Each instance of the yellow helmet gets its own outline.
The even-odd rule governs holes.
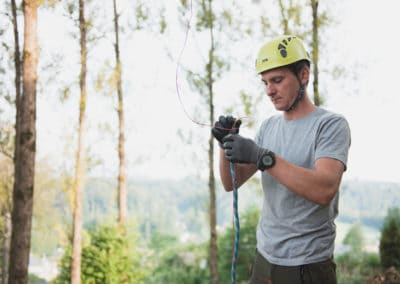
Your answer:
[[[291,64],[301,60],[306,60],[311,63],[310,57],[304,46],[304,45],[301,39],[295,36],[289,35],[284,35],[274,39],[262,46],[258,54],[256,61],[256,72],[259,74],[266,71]]]

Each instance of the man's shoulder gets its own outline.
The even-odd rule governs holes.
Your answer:
[[[347,123],[347,121],[345,117],[341,114],[324,108],[318,107],[316,112],[317,112],[316,118],[322,123],[327,122],[341,121]]]
[[[328,118],[331,117],[339,117],[344,118],[344,116],[342,114],[335,112],[331,110],[326,109],[321,107],[318,107],[317,110],[319,116],[328,117]]]

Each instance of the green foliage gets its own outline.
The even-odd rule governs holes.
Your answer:
[[[259,217],[259,210],[253,207],[240,216],[240,235],[236,277],[238,282],[244,281],[242,282],[248,281],[250,265],[252,264],[256,247],[256,229]],[[232,227],[223,234],[219,240],[219,278],[221,283],[230,283],[231,275],[231,268],[233,248],[234,233]]]
[[[191,2],[185,0],[181,0],[180,12],[183,14],[195,12],[195,28],[199,35],[203,35],[208,34],[209,47],[207,55],[203,57],[204,65],[199,65],[199,68],[191,66],[188,68],[187,77],[190,87],[195,91],[205,96],[207,100],[211,99],[213,86],[221,80],[226,73],[230,71],[232,63],[238,60],[230,54],[230,48],[234,46],[235,42],[243,39],[243,34],[247,34],[248,31],[252,29],[252,26],[239,19],[243,17],[241,13],[241,9],[234,1],[228,4],[226,9],[221,3],[214,3],[213,1],[199,0],[194,0]],[[188,29],[188,23],[184,22],[184,26]]]
[[[141,4],[136,7],[136,29],[139,30],[143,29],[144,28],[144,24],[149,18],[149,8],[143,4]]]
[[[262,15],[260,17],[261,31],[263,36],[267,35],[270,31],[271,27],[271,25],[269,21],[268,18]]]
[[[337,277],[338,283],[343,284],[362,284],[373,275],[379,271],[380,267],[379,255],[374,253],[366,253],[354,254],[353,252],[349,252],[339,256],[335,260],[337,267]]]
[[[295,3],[292,0],[288,3],[282,3],[285,1],[279,0],[279,5],[281,20],[281,26],[283,34],[296,34],[302,37],[301,34],[300,29],[303,29],[304,25],[304,20],[303,22],[302,15],[303,11],[306,7],[305,4]]]
[[[231,14],[228,10],[224,10],[222,14],[223,19],[226,21],[227,25],[231,26],[232,25],[234,20],[233,19],[232,12]]]
[[[177,239],[175,236],[169,235],[165,235],[160,233],[160,232],[157,231],[153,233],[149,242],[148,243],[148,247],[151,249],[158,250],[162,250],[163,248],[167,248],[172,246],[177,243]]]
[[[201,179],[187,178],[182,180],[138,180],[128,182],[129,214],[137,219],[141,239],[148,241],[145,252],[151,251],[143,258],[146,265],[145,271],[164,265],[166,262],[161,263],[164,253],[181,252],[186,249],[177,244],[177,236],[184,232],[192,237],[196,236],[198,242],[205,240],[208,236],[206,228],[205,207],[207,199],[207,193],[204,189],[207,182]],[[392,184],[363,183],[356,181],[351,182],[345,181],[341,193],[341,213],[340,218],[347,217],[350,223],[354,223],[355,216],[359,216],[363,226],[372,213],[377,214],[375,206],[381,210],[394,202],[398,200],[398,185]],[[109,189],[114,187],[114,180],[108,179],[88,179],[84,192],[84,211],[83,215],[85,228],[95,228],[105,220],[115,218],[115,207],[112,202],[115,198],[115,192]],[[243,244],[247,237],[255,238],[256,217],[254,220],[254,231],[246,233],[247,213],[242,213],[240,217],[241,225],[241,240],[239,255],[238,277],[246,280],[248,265],[252,263],[253,246],[249,250],[246,246],[255,245],[255,240],[249,239]],[[232,228],[219,235],[220,279],[230,278],[230,264],[232,256]],[[224,192],[222,188],[217,188],[218,212],[218,226],[224,226],[231,222],[231,195]],[[59,194],[53,203],[45,202],[46,206],[53,207],[66,215],[62,218],[64,227],[71,221],[67,218],[70,214],[64,195]],[[240,201],[242,205],[254,204],[254,200],[259,198],[260,190],[241,191]],[[346,273],[348,279],[352,277],[351,273],[361,270],[355,267],[351,268],[352,263],[345,262],[340,268],[338,273]],[[374,198],[374,204],[366,198],[365,194],[373,196],[374,192],[373,188],[379,189],[381,195],[390,195],[391,198]],[[377,215],[373,222],[374,227],[382,227],[383,216]],[[44,189],[48,188],[50,195],[52,191],[51,183],[37,181]],[[57,236],[57,234],[33,232],[38,237],[37,242],[42,237],[50,235]],[[43,217],[53,218],[54,213],[43,211]],[[363,255],[354,259],[353,264],[359,262]],[[249,251],[249,261],[242,259]],[[254,187],[259,186],[259,181],[254,180]],[[206,254],[208,248],[203,244],[204,253]],[[198,269],[199,274],[205,272],[196,267],[191,269]],[[47,225],[42,230],[49,230]],[[70,260],[64,262],[69,266]],[[346,204],[353,204],[351,208]],[[38,225],[35,230],[41,229]],[[154,198],[155,194],[160,198]],[[5,164],[0,162],[0,166]]]
[[[253,117],[252,119],[252,117],[254,110],[254,106],[261,102],[260,101],[261,97],[257,96],[255,96],[246,92],[245,90],[241,90],[240,93],[240,107],[244,110],[240,113],[244,113],[246,117],[246,123],[247,123],[246,127],[253,127],[255,122]]]
[[[90,233],[90,244],[83,247],[82,252],[82,262],[81,266],[83,283],[107,283],[111,284],[124,283],[140,283],[146,276],[141,264],[141,255],[135,249],[134,243],[135,237],[127,235],[125,227],[121,226],[101,226],[94,231]],[[59,284],[69,283],[70,279],[70,270],[71,250],[69,247],[61,261],[60,274],[54,282],[55,284]]]
[[[399,265],[400,253],[400,228],[399,224],[400,220],[399,210],[397,208],[389,210],[383,226],[380,247],[380,255],[362,252],[360,243],[364,243],[363,239],[361,227],[359,223],[354,224],[345,238],[343,242],[349,245],[352,249],[351,251],[337,257],[336,261],[338,268],[338,283],[349,284],[358,284],[365,283],[371,276],[380,272],[381,266],[385,268]]]
[[[373,275],[380,272],[382,260],[382,267],[389,267],[384,264],[384,256],[382,259],[382,250],[380,258],[378,254],[365,253],[362,250],[364,239],[360,223],[355,223],[351,228],[345,237],[343,243],[347,244],[351,247],[351,251],[345,254],[338,256],[336,260],[338,267],[338,283],[351,284],[358,284],[365,283]],[[395,238],[396,233],[389,229],[387,236],[385,239],[388,243],[387,250],[389,257],[392,257],[395,250],[393,247],[393,241]],[[384,227],[391,228],[394,223],[398,222],[398,211],[394,210],[389,210],[388,217],[386,218]],[[383,243],[387,244],[381,240],[381,248]],[[382,233],[382,238],[384,238],[384,233]],[[400,248],[400,246],[396,247]]]
[[[167,22],[165,14],[165,8],[161,10],[160,17],[160,24],[159,22],[160,28],[160,32],[161,34],[165,33],[165,32],[167,28]]]
[[[362,225],[358,222],[354,224],[353,224],[343,241],[343,244],[349,245],[353,254],[359,254],[362,252],[365,241],[363,234],[362,227]]]
[[[11,218],[12,198],[13,174],[13,161],[7,157],[3,157],[0,153],[0,243],[2,246],[2,253],[6,249],[5,244],[5,240],[9,240],[11,235]],[[4,265],[2,264],[3,258],[0,258],[0,265]],[[1,269],[0,274],[1,276]]]
[[[396,268],[400,268],[400,212],[399,208],[389,210],[382,229],[380,243],[379,247],[381,260],[383,268],[388,268],[392,266]]]
[[[209,272],[207,268],[207,248],[205,244],[181,246],[177,243],[173,246],[166,247],[159,260],[156,267],[151,274],[152,276],[148,278],[146,283],[152,284],[161,283],[183,283],[204,284],[209,283]]]
[[[28,283],[31,284],[45,284],[47,283],[45,279],[43,279],[34,274],[29,274],[28,279]]]
[[[85,283],[136,283],[142,279],[143,275],[136,270],[140,267],[139,262],[138,255],[131,256],[131,249],[124,228],[120,227],[104,227],[102,226],[90,236],[92,237],[90,246],[86,247],[82,253],[82,277]]]
[[[332,19],[331,15],[329,15],[326,11],[319,13],[318,22],[318,26],[324,27],[322,26],[327,26],[332,23],[333,19]]]
[[[14,179],[13,174],[14,168],[13,170],[14,165],[12,160],[7,157],[3,157],[0,153],[0,209],[1,215],[5,214],[7,212],[11,212],[11,207],[12,201],[11,201],[13,181]]]
[[[0,155],[4,155],[10,159],[14,158],[13,157],[14,147],[14,141],[15,131],[13,126],[11,123],[5,122],[0,121]]]
[[[396,208],[389,208],[387,212],[387,214],[384,220],[384,227],[388,225],[389,223],[393,221],[400,227],[400,208],[398,207],[394,207]]]
[[[39,0],[39,5],[44,5],[50,8],[55,8],[57,4],[61,2],[61,0],[41,0],[40,2]]]
[[[165,33],[168,25],[168,22],[166,16],[166,6],[160,2],[158,2],[158,5],[154,6],[151,1],[141,2],[133,1],[129,1],[129,11],[123,12],[124,11],[119,12],[119,16],[122,16],[119,21],[120,28],[121,32],[120,35],[128,35],[130,34],[125,32],[128,31],[131,33],[137,31],[144,31],[157,34],[161,34]],[[123,14],[127,14],[128,16],[125,20]],[[123,24],[126,19],[127,24]],[[121,44],[123,41],[121,39]],[[123,59],[122,62],[123,65]]]
[[[208,6],[207,8],[206,1],[202,0],[200,4],[201,8],[197,10],[197,14],[196,21],[197,19],[196,25],[196,29],[199,31],[206,30],[212,27],[215,19],[215,15],[212,13],[211,8],[211,4],[209,8]]]
[[[188,2],[190,1],[186,0],[180,0],[181,5],[186,9],[188,8]]]
[[[70,276],[71,268],[71,259],[72,257],[71,246],[68,246],[60,262],[59,269],[59,273],[57,277],[52,281],[52,284],[69,284],[71,281],[71,274]]]
[[[209,283],[210,279],[209,272],[207,268],[207,259],[208,243],[182,245],[175,237],[155,232],[147,247],[153,251],[148,262],[153,263],[154,267],[146,283]],[[237,268],[237,281],[248,281],[249,266],[253,260],[256,242],[256,228],[259,215],[259,210],[253,208],[245,212],[241,218],[241,232],[239,254]],[[227,229],[219,239],[219,275],[220,283],[230,283],[232,252],[232,239],[233,233],[232,229]]]
[[[67,238],[65,228],[62,223],[62,218],[61,211],[55,206],[58,201],[58,194],[60,189],[58,185],[59,180],[54,178],[54,174],[51,165],[42,160],[41,160],[36,163],[35,182],[35,192],[34,197],[32,226],[31,245],[31,252],[37,255],[53,255],[58,247],[62,246],[66,241]],[[53,232],[50,234],[47,232]]]

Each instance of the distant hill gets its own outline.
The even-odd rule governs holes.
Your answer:
[[[340,191],[340,204],[338,220],[349,223],[358,221],[367,226],[380,230],[383,223],[383,220],[386,215],[389,208],[396,207],[400,207],[400,183],[376,182],[356,180],[348,180],[343,182]]]
[[[178,235],[183,238],[208,238],[208,188],[207,181],[200,178],[189,177],[184,179],[174,180],[159,180],[133,179],[128,181],[128,207],[129,217],[135,218],[142,232],[148,237],[156,230],[167,234]],[[400,184],[396,183],[363,181],[359,180],[344,180],[340,190],[340,207],[337,222],[351,224],[357,221],[376,230],[380,230],[387,211],[390,207],[400,206]],[[117,215],[116,200],[116,186],[114,181],[99,178],[88,180],[84,193],[84,221],[87,227]],[[224,191],[217,182],[218,227],[223,228],[232,224],[232,195]],[[241,188],[239,192],[239,205],[241,212],[250,206],[261,206],[261,188],[256,178],[252,183]]]

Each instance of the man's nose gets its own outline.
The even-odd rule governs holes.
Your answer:
[[[273,96],[276,92],[276,88],[272,85],[274,84],[270,84],[266,86],[266,92],[268,96]]]

